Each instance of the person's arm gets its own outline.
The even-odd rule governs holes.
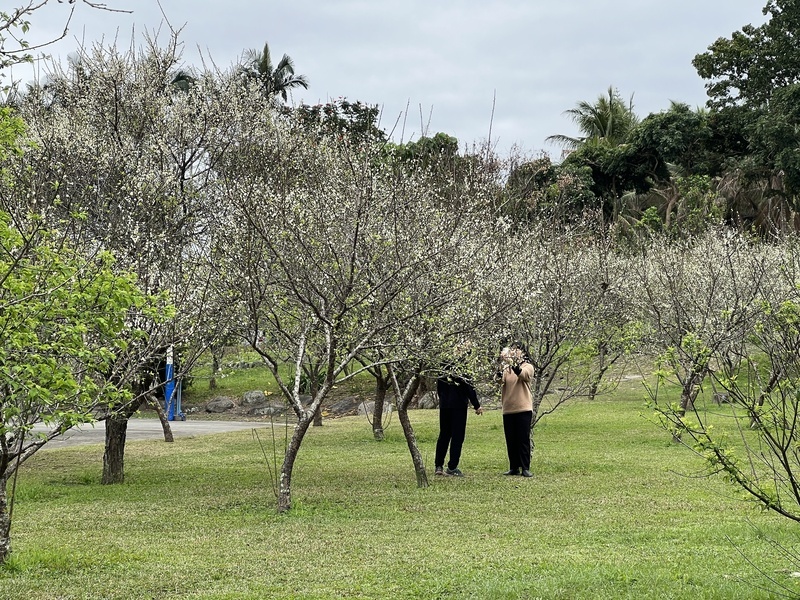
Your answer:
[[[482,414],[483,410],[482,408],[475,389],[473,385],[466,381],[462,382],[466,387],[467,396],[469,400],[473,406],[477,414]]]
[[[520,371],[517,375],[519,379],[523,381],[528,382],[533,378],[534,372],[534,368],[532,364],[528,362],[524,362],[520,367]]]

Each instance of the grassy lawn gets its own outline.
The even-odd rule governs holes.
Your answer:
[[[125,485],[100,486],[102,447],[93,446],[43,451],[22,470],[14,516],[12,560],[0,572],[0,596],[5,600],[111,598],[355,598],[748,599],[776,597],[756,586],[768,583],[756,568],[800,594],[800,587],[790,575],[798,566],[786,562],[771,543],[797,547],[797,525],[756,509],[721,480],[690,477],[701,468],[696,458],[644,418],[641,388],[631,382],[612,399],[573,403],[537,425],[532,479],[500,476],[506,465],[500,413],[470,416],[462,465],[466,478],[432,478],[429,489],[417,489],[408,452],[398,424],[394,420],[383,443],[374,442],[365,418],[339,418],[309,432],[300,453],[293,482],[294,511],[277,516],[264,457],[252,432],[128,445]],[[415,411],[411,414],[427,464],[431,465],[437,431],[437,411]],[[271,447],[271,435],[263,428],[258,436]]]
[[[223,360],[223,367],[216,377],[217,388],[212,390],[208,387],[211,377],[211,357],[207,352],[191,371],[191,385],[183,390],[183,402],[188,405],[200,405],[217,396],[238,396],[245,392],[252,390],[261,390],[272,394],[280,392],[274,380],[266,365],[252,368],[232,368],[231,364],[244,363],[254,364],[258,362],[258,357],[256,353],[240,346],[229,349],[225,354]]]
[[[280,391],[272,374],[266,366],[259,366],[247,368],[232,368],[231,365],[246,363],[253,365],[259,362],[259,357],[255,352],[240,346],[228,350],[224,357],[222,370],[216,378],[217,387],[211,390],[209,386],[211,375],[211,355],[205,355],[191,371],[192,378],[191,385],[184,389],[182,399],[184,406],[201,406],[213,398],[220,396],[230,396],[239,397],[246,392],[259,389],[270,395],[280,395]],[[368,399],[374,394],[375,380],[369,373],[365,372],[356,376],[340,389],[334,390],[336,394],[361,395]],[[281,375],[289,384],[293,383],[294,371],[292,365],[283,365],[281,369]]]

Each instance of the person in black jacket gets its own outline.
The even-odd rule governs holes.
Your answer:
[[[477,415],[481,415],[483,411],[474,388],[470,382],[464,377],[449,375],[444,375],[437,380],[437,392],[439,400],[440,433],[437,441],[435,459],[435,475],[464,476],[458,466],[465,437],[468,408],[470,402],[473,406]],[[450,456],[446,469],[444,469],[445,457],[449,448]]]

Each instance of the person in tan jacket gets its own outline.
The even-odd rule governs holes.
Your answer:
[[[515,343],[501,351],[500,358],[503,366],[501,375],[502,387],[501,397],[503,424],[509,462],[509,470],[503,475],[533,477],[530,471],[531,453],[531,445],[532,399],[530,386],[534,373],[533,365],[529,361],[525,348],[520,343]]]

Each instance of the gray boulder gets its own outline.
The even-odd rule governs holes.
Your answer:
[[[259,390],[255,390],[253,391],[249,391],[244,393],[242,400],[242,406],[252,406],[264,404],[267,400],[266,396],[263,391]]]
[[[364,415],[368,414],[371,415],[374,413],[375,401],[366,401],[360,403],[357,410],[359,415]],[[387,399],[384,403],[384,409],[383,407],[384,415],[388,416],[393,410],[394,406],[392,402]]]
[[[236,404],[233,398],[224,396],[218,397],[211,400],[206,404],[205,411],[211,413],[222,413],[235,408]]]
[[[327,411],[330,414],[338,416],[349,415],[354,415],[358,413],[359,407],[362,403],[358,396],[347,396],[331,401],[328,406],[323,406],[323,409]]]
[[[434,409],[438,408],[439,404],[438,394],[434,391],[429,391],[422,395],[417,402],[418,408],[423,409]]]
[[[247,414],[251,416],[274,417],[278,417],[284,415],[286,411],[286,405],[278,402],[272,402],[264,406],[257,406],[249,410]]]

